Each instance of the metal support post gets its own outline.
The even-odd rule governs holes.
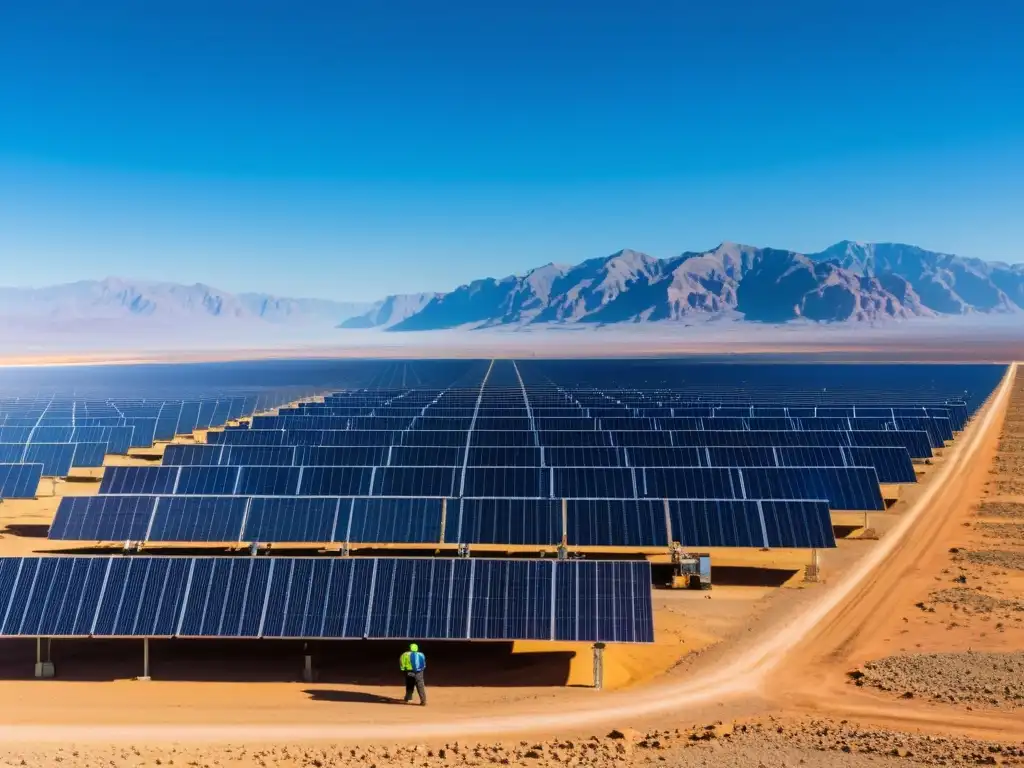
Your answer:
[[[150,681],[150,663],[149,642],[149,638],[143,638],[143,675],[135,679],[139,681]]]
[[[593,668],[594,688],[601,691],[603,687],[603,655],[605,647],[605,643],[599,642],[593,645]]]
[[[55,673],[54,666],[50,656],[51,648],[51,642],[50,638],[45,638],[45,659],[44,655],[43,642],[44,638],[37,638],[36,647],[36,652],[35,677],[42,679],[49,679],[54,677]]]
[[[312,663],[312,657],[308,648],[308,644],[304,644],[304,658],[303,681],[309,683],[314,682],[314,673]]]

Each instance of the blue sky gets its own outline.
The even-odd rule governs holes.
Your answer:
[[[1024,261],[1024,10],[1018,2],[739,1],[711,3],[518,0],[514,3],[375,1],[359,2],[52,2],[3,4],[0,19],[0,284],[41,285],[107,275],[210,283],[224,289],[368,300],[390,292],[448,289],[475,277],[507,274],[551,261],[572,262],[630,247],[664,257],[730,240],[812,251],[841,239],[894,240],[985,258]]]

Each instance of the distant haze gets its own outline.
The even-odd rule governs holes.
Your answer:
[[[921,319],[1015,317],[1024,311],[1024,265],[1008,265],[934,252],[903,244],[842,242],[814,255],[724,242],[714,250],[660,259],[629,249],[573,265],[550,263],[516,276],[477,279],[450,292],[391,295],[372,302],[337,302],[252,293],[235,294],[212,286],[146,282],[117,278],[79,282],[38,289],[0,288],[0,345],[7,352],[100,348],[141,349],[154,345],[182,348],[216,348],[364,342],[368,331],[382,343],[397,343],[399,334],[428,331],[506,329],[510,331],[601,328],[628,325],[653,326],[673,335],[690,326],[704,335],[735,328],[848,326],[854,336],[867,327]]]

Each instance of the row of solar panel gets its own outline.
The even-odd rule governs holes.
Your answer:
[[[180,434],[189,434],[195,430],[222,426],[228,422],[254,413],[284,400],[251,395],[224,399],[166,402],[154,405],[122,404],[118,406],[88,409],[77,407],[70,401],[64,409],[42,408],[30,403],[21,407],[0,404],[0,429],[35,429],[30,438],[11,440],[11,442],[64,442],[51,429],[136,426],[136,431],[130,438],[130,447],[148,447],[157,440],[168,441]],[[126,449],[109,451],[116,453],[126,453]]]
[[[955,435],[949,418],[916,417],[908,418],[723,418],[708,419],[678,417],[659,419],[626,417],[613,419],[546,419],[542,422],[528,417],[498,417],[461,419],[421,417],[329,417],[307,416],[263,416],[252,419],[251,429],[323,430],[398,430],[467,432],[472,424],[474,435],[478,432],[495,432],[608,431],[613,432],[630,431],[747,430],[811,431],[818,430],[921,430],[928,433],[933,447],[941,447]]]
[[[884,508],[876,472],[872,467],[635,468],[429,467],[280,467],[174,466],[142,467],[107,467],[100,489],[102,494],[328,496],[481,497],[500,498],[651,498],[826,499],[834,510],[879,510]]]
[[[565,500],[527,499],[464,499],[240,497],[108,496],[63,498],[49,532],[50,539],[75,541],[341,543],[356,545],[387,543],[430,543],[556,546],[564,540],[568,546],[664,547],[675,541],[690,547],[825,548],[835,546],[828,505],[825,501],[672,499],[666,500]]]
[[[106,443],[97,443],[0,443],[0,463],[37,463],[43,465],[42,474],[49,477],[67,477],[72,467],[102,467],[107,447]]]
[[[522,639],[594,642],[653,642],[650,565],[645,562],[562,562],[538,560],[387,558],[265,558],[151,557],[0,558],[0,636],[59,637],[203,637],[356,639],[360,638],[509,640]]]
[[[18,444],[87,443],[104,443],[106,454],[126,454],[131,447],[136,447],[135,426],[102,427],[98,426],[88,427],[0,427],[0,443]]]
[[[560,448],[565,447],[647,447],[732,446],[795,447],[803,446],[904,447],[913,459],[926,459],[933,455],[930,438],[924,431],[875,430],[871,431],[706,431],[656,431],[609,432],[603,431],[554,432],[473,432],[472,445],[477,448],[524,447]],[[364,446],[388,447],[392,446],[465,447],[467,433],[435,431],[256,430],[213,431],[207,435],[207,444],[238,446],[319,446],[325,447]]]
[[[586,467],[661,467],[874,466],[881,483],[916,483],[916,475],[908,450],[897,447],[868,448],[835,446],[825,447],[759,447],[737,446],[693,447],[656,447],[625,448],[581,447],[537,448],[533,447],[491,448],[474,447],[468,451],[467,466]],[[465,449],[457,447],[391,446],[356,446],[334,447],[306,446],[240,446],[195,444],[168,446],[162,459],[165,466],[459,466],[464,463]]]
[[[0,463],[0,500],[7,499],[31,499],[36,497],[44,466],[40,463]]]
[[[653,406],[638,408],[539,406],[531,404],[530,413],[538,428],[555,429],[592,429],[595,422],[613,421],[619,418],[667,419],[680,418],[694,419],[715,418],[880,418],[887,419],[925,417],[949,419],[957,431],[962,429],[967,417],[966,405],[934,407],[889,407],[869,406],[823,407],[753,406],[745,407],[673,407]],[[279,417],[355,418],[368,417],[446,419],[470,421],[474,414],[483,419],[518,415],[526,412],[525,405],[515,409],[429,406],[425,408],[408,407],[404,405],[331,407],[315,403],[279,410]]]

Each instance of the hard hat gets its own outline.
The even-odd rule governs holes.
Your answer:
[[[415,643],[414,643],[409,646],[410,651],[413,652],[418,652],[419,648],[417,644]]]

